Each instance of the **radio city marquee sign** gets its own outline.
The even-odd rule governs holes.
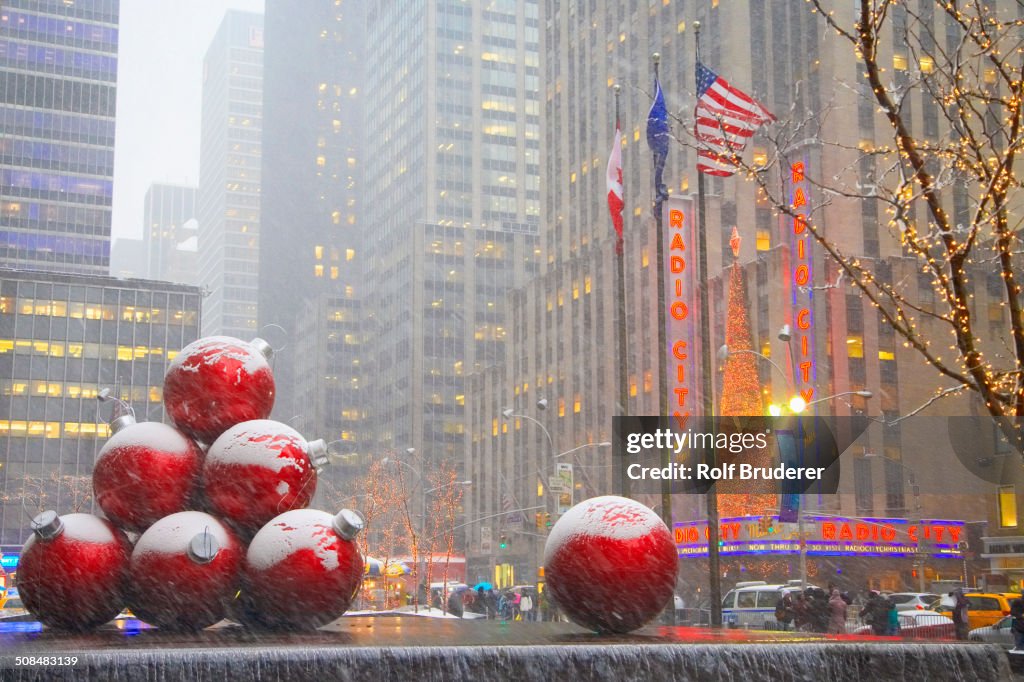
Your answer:
[[[959,543],[966,538],[964,521],[954,520],[925,520],[910,523],[906,519],[825,517],[809,514],[803,517],[803,538],[806,544],[806,555],[813,556],[912,556],[920,552],[935,557],[961,558]],[[771,517],[773,532],[763,531],[760,523],[762,516],[723,519],[720,525],[720,553],[730,555],[765,554],[800,554],[801,535],[797,523],[780,524],[777,517]],[[708,531],[706,520],[675,524],[674,535],[679,556],[707,556]]]
[[[664,255],[665,282],[667,358],[667,382],[669,397],[669,410],[678,425],[684,425],[695,409],[699,411],[701,405],[695,378],[698,357],[694,331],[698,328],[697,307],[694,303],[697,286],[695,268],[691,255],[694,243],[694,228],[692,200],[671,196],[663,204],[663,224],[669,226],[665,233]]]

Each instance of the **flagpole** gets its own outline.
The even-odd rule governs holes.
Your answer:
[[[659,420],[659,429],[668,427],[669,412],[667,370],[667,323],[666,308],[663,205],[667,195],[665,188],[657,183],[659,174],[655,171],[652,183],[655,192],[654,207],[656,234],[658,350]],[[661,518],[669,529],[673,529],[671,485],[667,479],[661,479]],[[655,98],[660,87],[659,73],[660,53],[654,52],[652,57],[655,79]],[[670,450],[666,448],[661,451],[660,465],[663,469],[668,468],[672,463]],[[669,625],[676,625],[674,602],[666,611],[666,620]]]
[[[714,414],[713,380],[711,357],[710,322],[708,289],[710,282],[707,260],[707,245],[705,211],[705,174],[697,170],[698,196],[697,212],[698,216],[697,236],[700,316],[702,376],[702,401],[704,418],[711,418]],[[717,487],[713,482],[706,493],[707,511],[710,614],[711,627],[717,628],[722,626],[721,572],[719,546],[719,517],[717,493]],[[696,61],[700,64],[700,21],[693,21],[696,46]],[[715,465],[715,451],[713,446],[710,450],[710,464]]]
[[[626,305],[624,261],[624,236],[619,235],[616,243],[617,289],[617,348],[619,360],[618,376],[619,390],[619,413],[622,418],[629,415],[628,402],[629,397],[628,386],[628,349],[626,331]],[[629,460],[623,455],[620,459],[620,489],[622,497],[630,497],[629,479],[627,472]],[[620,131],[620,85],[614,85],[616,132]]]
[[[660,427],[667,426],[667,418],[669,414],[668,401],[667,361],[666,353],[667,339],[666,299],[665,294],[663,205],[665,196],[655,177],[652,182],[654,186],[654,212],[656,231],[656,239],[658,334],[659,417]],[[673,528],[670,481],[663,479],[661,483],[661,517],[669,529]],[[660,53],[654,52],[652,57],[656,87],[659,82],[659,73]],[[662,468],[667,468],[671,462],[668,448],[662,451],[661,464]]]

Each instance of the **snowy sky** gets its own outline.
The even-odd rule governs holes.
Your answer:
[[[113,209],[113,237],[140,238],[145,192],[152,182],[198,184],[202,59],[227,9],[239,9],[262,12],[264,0],[121,0]]]

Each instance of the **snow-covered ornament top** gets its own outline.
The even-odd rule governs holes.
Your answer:
[[[242,422],[268,418],[274,405],[275,383],[268,361],[274,352],[265,340],[257,338],[250,342],[224,336],[213,336],[200,339],[186,346],[172,361],[165,376],[164,389],[164,401],[169,415],[176,426],[191,437],[208,444],[229,428]]]
[[[140,532],[165,516],[188,509],[193,505],[198,488],[203,456],[201,449],[189,438],[171,426],[158,422],[137,423],[131,414],[116,414],[110,424],[113,434],[98,453],[93,474],[93,488],[96,501],[110,520],[123,529]]]
[[[231,427],[212,444],[206,454],[203,471],[203,493],[210,511],[227,520],[237,529],[245,534],[254,533],[275,516],[289,510],[306,508],[316,491],[316,472],[327,462],[327,449],[322,439],[308,442],[296,431],[285,424],[271,420],[254,420]]]
[[[361,515],[345,508],[335,515],[319,510],[302,509],[287,512],[274,518],[256,534],[248,548],[243,592],[247,611],[255,616],[256,622],[269,627],[316,628],[341,616],[351,603],[363,577],[364,563],[355,540],[364,524]]]

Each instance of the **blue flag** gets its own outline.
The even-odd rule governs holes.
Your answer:
[[[661,201],[668,197],[668,193],[663,181],[663,173],[669,147],[670,138],[668,116],[664,98],[660,83],[656,78],[655,83],[655,97],[648,116],[647,129],[647,141],[653,154],[654,172],[654,183],[657,199]]]

